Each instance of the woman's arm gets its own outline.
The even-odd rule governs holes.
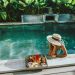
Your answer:
[[[67,51],[64,45],[62,45],[61,48],[63,50],[63,54],[57,55],[57,57],[66,57],[67,55]]]
[[[67,56],[67,50],[65,46],[63,45],[62,44],[61,48],[64,52],[63,56],[64,55]]]
[[[52,44],[50,46],[50,50],[49,55],[52,57],[56,57],[56,46]]]

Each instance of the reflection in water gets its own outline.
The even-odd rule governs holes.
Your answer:
[[[3,27],[0,31],[0,37],[1,35],[0,40],[0,59],[9,59],[18,58],[22,58],[28,55],[37,54],[48,54],[49,49],[48,47],[48,43],[46,39],[46,36],[50,34],[57,33],[58,33],[63,36],[64,41],[67,48],[68,49],[68,53],[75,53],[75,36],[73,32],[71,34],[70,29],[66,29],[65,31],[65,28],[62,28],[56,27],[55,31],[53,27],[54,26],[47,26],[49,25],[43,26],[45,25],[41,26],[42,25],[36,26],[38,27],[31,25],[33,26],[26,27],[28,26],[18,27],[20,26],[12,27],[8,27],[3,33],[3,29],[4,29]]]

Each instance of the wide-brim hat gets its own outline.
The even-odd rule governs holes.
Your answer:
[[[48,42],[58,46],[61,46],[61,36],[58,34],[51,34],[53,35],[48,35],[47,38]]]

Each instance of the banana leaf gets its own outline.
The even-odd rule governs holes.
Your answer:
[[[4,6],[5,8],[8,4],[9,3],[8,0],[3,0],[4,4]]]
[[[20,0],[8,0],[11,2],[9,3],[17,2]]]
[[[5,12],[0,12],[0,18],[3,18],[1,19],[6,20],[7,18],[7,13]]]
[[[35,0],[25,0],[25,3],[29,5],[33,3]]]

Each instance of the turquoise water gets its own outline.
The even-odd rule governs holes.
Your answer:
[[[44,25],[40,24],[42,25],[31,25],[15,26],[0,26],[0,59],[14,59],[19,58],[19,59],[24,57],[28,55],[37,54],[48,54],[49,50],[48,45],[48,41],[46,40],[46,36],[50,34],[57,33],[61,34],[63,38],[67,49],[69,54],[71,54],[75,53],[75,35],[74,31],[75,33],[75,28],[74,23],[72,28],[72,25],[58,24],[56,27],[56,24],[42,24]]]

